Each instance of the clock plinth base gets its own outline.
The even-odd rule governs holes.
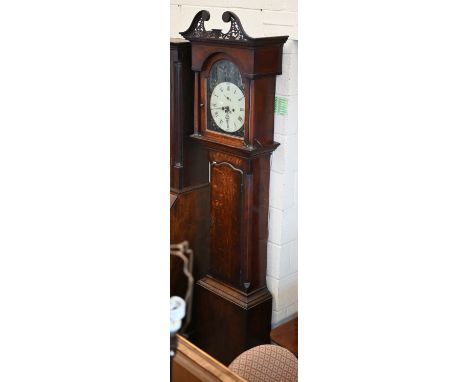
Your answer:
[[[198,346],[215,358],[226,365],[233,361],[242,352],[260,344],[268,344],[270,340],[269,335],[271,327],[272,297],[266,286],[253,292],[245,293],[210,276],[206,276],[196,283],[197,297],[194,305],[197,306],[197,331],[192,341]]]

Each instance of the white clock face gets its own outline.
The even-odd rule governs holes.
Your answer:
[[[245,100],[244,95],[240,88],[231,82],[222,82],[215,86],[211,94],[210,103],[211,116],[218,127],[225,132],[232,133],[238,131],[244,125],[245,113]]]

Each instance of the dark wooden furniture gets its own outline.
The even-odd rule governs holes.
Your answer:
[[[210,209],[211,225],[210,232],[211,248],[208,274],[196,283],[197,329],[193,340],[196,344],[222,362],[227,365],[237,356],[251,347],[270,342],[272,298],[266,286],[270,155],[278,145],[273,139],[274,103],[276,75],[281,74],[282,48],[287,36],[252,39],[244,30],[237,16],[231,12],[224,12],[223,20],[232,24],[226,34],[218,30],[206,31],[204,25],[211,15],[206,11],[200,11],[194,18],[189,29],[181,34],[192,43],[192,68],[195,73],[194,102],[194,140],[204,145],[208,151],[210,170]],[[243,126],[235,131],[223,130],[223,123],[233,126],[230,117],[238,119]],[[218,84],[221,88],[219,95],[223,102],[218,105],[213,95]],[[221,110],[221,118],[214,124],[215,109]],[[240,96],[234,100],[232,89]],[[222,80],[213,83],[220,76]],[[227,63],[220,66],[221,61]]]
[[[208,262],[209,204],[208,158],[205,150],[189,137],[193,132],[193,89],[194,77],[191,67],[191,47],[189,42],[181,39],[171,39],[170,44],[170,181],[170,242],[174,244],[184,241],[188,241],[194,255],[193,268],[194,278],[199,279],[207,273]]]
[[[201,186],[179,191],[175,193],[176,197],[170,211],[170,243],[176,243],[187,240],[194,252],[193,271],[195,281],[206,275],[208,266],[209,246],[209,242],[208,238],[209,232],[209,208],[210,192],[209,185],[201,185]]]
[[[190,139],[190,136],[193,132],[193,95],[194,77],[191,67],[191,44],[183,39],[171,39],[170,44],[170,56],[171,60],[170,73],[170,145],[170,162],[171,166],[170,187],[175,192],[196,186],[208,183],[208,163],[206,158],[206,154],[201,147],[197,143]]]
[[[172,382],[217,382],[221,381],[226,382],[245,382],[247,381],[228,369],[228,368],[184,338],[178,335],[177,351],[172,363]]]
[[[271,331],[271,341],[272,343],[283,347],[287,349],[297,356],[298,356],[298,317],[280,325]]]

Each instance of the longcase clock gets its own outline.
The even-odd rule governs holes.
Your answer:
[[[194,133],[192,137],[207,149],[209,158],[210,204],[210,240],[211,244],[208,274],[197,282],[197,331],[194,342],[226,365],[245,350],[259,344],[268,343],[271,324],[272,298],[266,286],[270,157],[278,145],[274,140],[274,101],[276,76],[281,74],[283,46],[289,36],[251,38],[244,30],[239,19],[234,13],[227,11],[222,14],[223,22],[231,23],[227,34],[218,29],[206,30],[204,24],[211,17],[208,11],[200,11],[195,16],[189,28],[180,34],[192,43],[192,69],[194,73]]]

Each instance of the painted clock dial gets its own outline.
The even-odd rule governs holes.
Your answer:
[[[220,60],[213,65],[210,72],[208,80],[208,96],[209,102],[208,129],[214,131],[235,136],[244,137],[245,107],[245,103],[244,86],[241,75],[237,67],[230,60]]]

